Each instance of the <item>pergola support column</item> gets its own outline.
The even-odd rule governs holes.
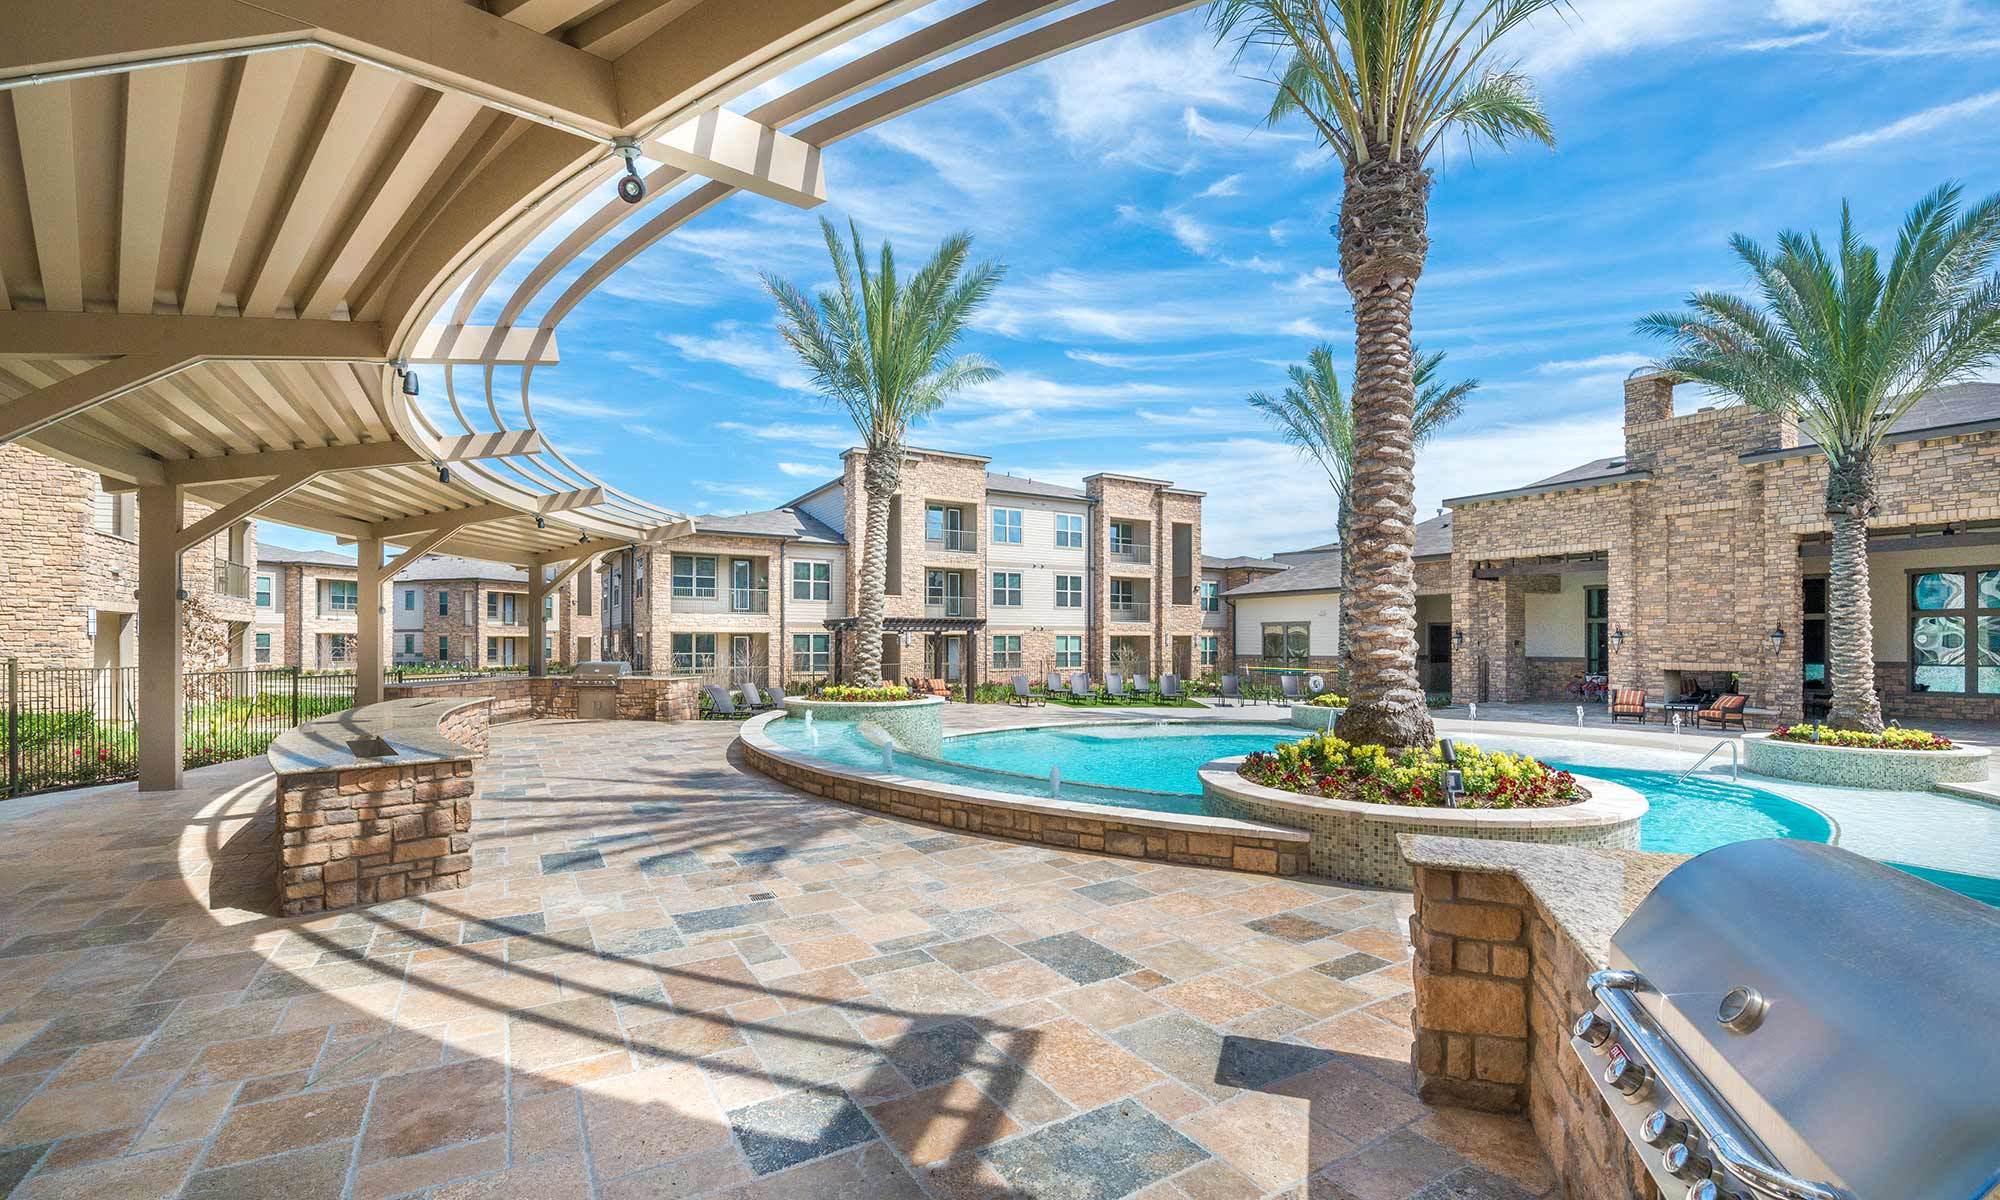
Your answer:
[[[139,791],[178,791],[183,781],[182,615],[180,597],[180,538],[184,516],[181,489],[171,484],[140,488],[137,495],[139,520],[138,665]]]
[[[545,652],[547,621],[544,610],[545,598],[550,594],[551,586],[546,567],[538,561],[530,563],[527,568],[528,590],[528,617],[527,624],[529,633],[528,666],[530,677],[541,677],[547,673],[547,656]]]
[[[383,558],[384,544],[380,538],[364,538],[356,542],[358,590],[356,645],[356,677],[355,702],[357,707],[381,702],[383,698],[383,633],[384,589],[389,577]]]

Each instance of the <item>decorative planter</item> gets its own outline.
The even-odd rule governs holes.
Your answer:
[[[1751,733],[1743,736],[1744,769],[1760,774],[1802,782],[1883,790],[1922,791],[1944,782],[1981,782],[1988,778],[1990,750],[1979,747],[1958,747],[1948,750],[1913,750],[1842,747],[1775,740],[1767,733]]]
[[[1398,845],[1397,836],[1405,833],[1628,850],[1639,848],[1639,825],[1649,803],[1633,789],[1600,778],[1577,776],[1590,797],[1578,803],[1554,808],[1494,809],[1457,809],[1375,804],[1306,796],[1253,783],[1237,773],[1245,758],[1241,756],[1211,761],[1199,772],[1204,794],[1213,812],[1241,819],[1300,829],[1309,833],[1308,872],[1348,882],[1409,889],[1414,876]]]
[[[942,697],[925,697],[902,701],[864,702],[819,700],[791,697],[785,701],[785,712],[792,718],[803,720],[809,712],[817,722],[842,722],[876,726],[889,736],[900,750],[929,757],[938,757],[942,744],[942,718],[945,701]]]
[[[1326,707],[1298,704],[1290,706],[1290,722],[1293,726],[1322,731],[1331,729],[1334,723],[1345,710],[1341,708]]]

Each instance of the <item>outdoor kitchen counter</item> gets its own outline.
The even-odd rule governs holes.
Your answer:
[[[491,697],[458,697],[391,700],[316,719],[282,735],[267,754],[274,773],[279,834],[278,907],[287,916],[323,912],[467,886],[472,868],[472,818],[476,787],[473,764],[486,753]]]

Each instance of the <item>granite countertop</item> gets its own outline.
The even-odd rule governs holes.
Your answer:
[[[1606,966],[1611,938],[1627,917],[1667,873],[1690,857],[1683,855],[1408,834],[1397,838],[1404,857],[1414,866],[1461,871],[1489,871],[1510,874],[1529,891],[1597,969]]]
[[[486,698],[400,699],[348,710],[309,721],[277,737],[266,754],[275,774],[280,776],[378,766],[408,766],[470,760],[475,752],[446,738],[439,730],[439,723],[454,710],[470,705],[488,703]],[[380,738],[393,753],[387,756],[369,756],[350,743],[369,736]]]

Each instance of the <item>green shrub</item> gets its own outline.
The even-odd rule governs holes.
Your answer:
[[[1368,803],[1440,807],[1447,803],[1443,787],[1444,759],[1435,745],[1392,752],[1376,744],[1351,744],[1328,732],[1248,756],[1239,774],[1252,782],[1300,794]],[[1557,806],[1576,802],[1579,793],[1573,776],[1527,756],[1457,744],[1457,765],[1464,777],[1460,807],[1502,809]]]
[[[1893,727],[1878,733],[1836,729],[1819,723],[1777,727],[1771,735],[1773,740],[1848,748],[1856,748],[1937,751],[1954,749],[1953,743],[1947,738],[1924,730]]]
[[[1343,709],[1349,706],[1349,698],[1331,692],[1327,692],[1313,697],[1305,702],[1308,707],[1339,708]]]
[[[852,685],[832,685],[824,687],[815,698],[830,701],[866,703],[904,701],[912,698],[911,690],[907,686],[898,684],[885,684],[873,687],[864,687]]]

